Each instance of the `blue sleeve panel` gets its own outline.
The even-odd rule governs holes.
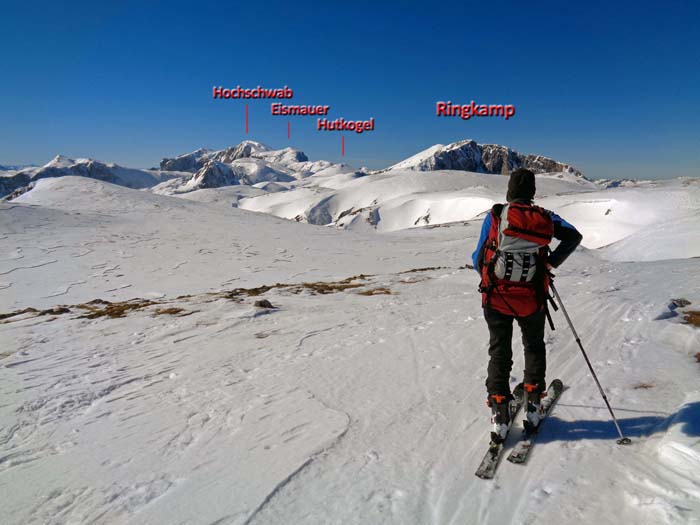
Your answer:
[[[551,213],[551,217],[554,225],[554,237],[561,241],[554,251],[549,255],[548,262],[555,268],[562,264],[578,246],[582,240],[582,235],[577,231],[575,227],[563,219],[555,213]]]
[[[482,224],[481,232],[480,237],[475,250],[472,255],[472,261],[474,269],[479,273],[481,273],[480,262],[480,254],[483,246],[488,236],[491,226],[492,220],[490,211],[486,216]]]
[[[552,219],[555,223],[559,223],[560,226],[571,229],[576,231],[576,228],[568,222],[555,213],[552,212],[551,215]]]

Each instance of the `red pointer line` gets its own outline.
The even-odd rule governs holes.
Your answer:
[[[290,121],[288,121],[288,139],[290,139],[291,135],[291,128]]]
[[[249,128],[249,106],[250,105],[246,104],[246,130],[245,128],[246,134],[248,134]]]
[[[341,155],[344,156],[345,148],[345,143],[344,136],[342,136],[342,142],[341,151]]]

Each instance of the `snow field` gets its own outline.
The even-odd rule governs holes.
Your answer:
[[[474,271],[465,268],[479,232],[480,221],[382,233],[341,230],[297,223],[226,206],[131,190],[83,178],[43,180],[16,201],[0,204],[0,313],[65,305],[69,312],[40,315],[30,312],[0,319],[0,492],[6,495],[0,516],[7,523],[127,522],[132,523],[698,523],[700,486],[698,478],[700,400],[695,359],[700,340],[697,328],[682,323],[683,312],[700,306],[700,267],[685,232],[692,233],[693,200],[672,206],[689,221],[678,233],[676,260],[629,262],[609,261],[607,250],[580,249],[558,272],[555,282],[622,425],[634,443],[628,447],[615,446],[615,429],[561,314],[555,314],[556,331],[547,333],[550,378],[560,377],[567,387],[525,467],[503,463],[493,483],[473,476],[487,444],[489,412],[484,405],[488,337]],[[613,219],[596,200],[613,200],[604,192],[560,195],[550,194],[554,209],[576,224]],[[683,195],[661,185],[647,190],[625,188],[613,194],[618,201],[648,199],[658,217]],[[139,297],[141,305],[119,317],[83,317],[106,305],[78,306],[96,298],[115,302]],[[676,233],[674,222],[638,231],[634,248],[654,254],[656,239]],[[512,384],[519,382],[524,359],[516,328]],[[471,198],[497,199],[502,188],[474,187]],[[674,317],[667,315],[671,297],[692,301]],[[469,192],[455,180],[441,180],[439,191]],[[267,298],[276,309],[255,308],[253,301]],[[565,213],[569,202],[579,215],[578,222]],[[269,285],[267,292],[237,290]],[[363,179],[346,180],[350,189]]]

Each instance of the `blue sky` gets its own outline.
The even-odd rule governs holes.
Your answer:
[[[399,2],[377,6],[377,2],[253,2],[249,4],[196,2],[77,2],[25,2],[0,3],[0,164],[44,163],[56,154],[92,157],[133,167],[156,166],[161,157],[180,154],[201,147],[222,148],[250,137],[276,147],[295,146],[314,159],[341,160],[340,134],[316,131],[315,117],[298,117],[292,121],[292,138],[287,140],[287,118],[270,116],[269,101],[250,102],[250,133],[245,135],[245,102],[212,100],[212,86],[290,86],[295,90],[294,104],[330,104],[332,116],[353,119],[376,118],[376,131],[359,136],[347,132],[345,161],[374,168],[386,166],[433,144],[472,138],[479,142],[505,144],[521,152],[542,154],[575,165],[592,177],[666,177],[699,174],[700,42],[697,34],[698,2],[453,2]],[[513,119],[486,118],[466,120],[435,117],[435,102],[441,101],[514,104],[518,111]]]

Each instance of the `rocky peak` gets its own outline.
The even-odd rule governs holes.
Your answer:
[[[522,154],[505,146],[493,144],[486,144],[482,145],[471,139],[467,139],[444,146],[435,146],[426,150],[426,154],[412,157],[387,169],[405,169],[421,171],[448,170],[460,170],[476,172],[499,174],[522,167],[530,169],[536,173],[555,172],[568,172],[582,177],[581,172],[571,166],[540,155]],[[507,158],[508,167],[504,170],[504,162]]]

